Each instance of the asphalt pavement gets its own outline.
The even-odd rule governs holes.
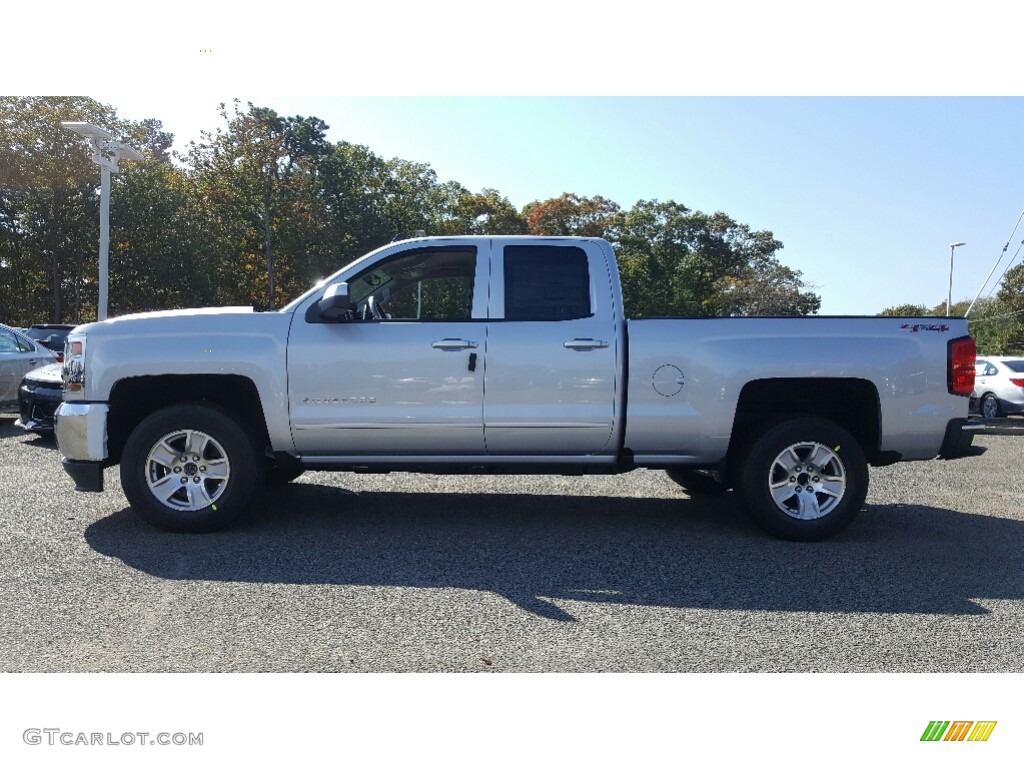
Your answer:
[[[770,539],[745,518],[732,493],[690,499],[661,472],[643,471],[612,477],[495,477],[308,473],[287,487],[266,490],[249,517],[225,532],[203,535],[169,534],[150,528],[128,509],[114,468],[107,470],[104,494],[74,493],[52,441],[26,434],[0,416],[0,548],[0,672],[203,672],[228,671],[521,672],[674,671],[929,672],[1024,672],[1024,482],[1020,473],[1024,442],[1020,434],[986,434],[975,441],[988,451],[962,460],[907,463],[873,470],[866,509],[848,530],[829,542],[801,544]]]

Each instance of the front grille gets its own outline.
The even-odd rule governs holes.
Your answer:
[[[58,403],[33,403],[31,409],[31,414],[30,418],[34,420],[53,420]]]
[[[41,428],[53,423],[55,412],[61,401],[62,390],[61,383],[42,382],[30,380],[24,380],[19,389],[19,410],[22,424],[34,429],[37,425]]]

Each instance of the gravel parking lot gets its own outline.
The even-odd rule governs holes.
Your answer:
[[[250,519],[226,532],[199,536],[166,534],[140,523],[127,507],[114,469],[107,470],[105,494],[74,493],[52,442],[24,433],[0,416],[3,513],[0,517],[0,672],[423,671],[623,671],[1024,672],[1024,510],[1020,467],[1024,438],[1011,434],[988,434],[976,440],[988,452],[958,461],[905,464],[874,470],[867,509],[845,533],[828,543],[798,544],[769,539],[745,519],[731,494],[690,500],[661,472],[640,471],[617,477],[449,477],[308,473],[287,488],[267,490]]]

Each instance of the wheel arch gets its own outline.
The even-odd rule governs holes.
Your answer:
[[[119,463],[123,448],[133,428],[143,419],[164,407],[189,402],[203,402],[219,406],[240,421],[264,447],[270,444],[263,406],[256,384],[246,377],[232,374],[210,374],[172,375],[130,377],[118,381],[112,389],[109,401],[108,430],[108,455],[111,463]]]
[[[781,421],[807,416],[824,418],[842,427],[854,437],[870,463],[888,463],[892,459],[881,452],[881,410],[878,390],[871,381],[855,378],[773,378],[749,381],[742,389],[738,400],[729,449],[729,464],[733,464],[742,450],[763,430]]]

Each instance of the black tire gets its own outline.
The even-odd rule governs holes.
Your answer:
[[[123,450],[120,471],[123,490],[133,510],[152,525],[167,531],[184,532],[205,532],[222,528],[240,515],[250,503],[256,489],[263,482],[263,463],[252,437],[229,411],[203,403],[186,403],[166,407],[143,419],[129,436]]]
[[[868,468],[862,449],[850,433],[833,422],[818,417],[798,417],[777,424],[751,442],[738,467],[737,488],[751,517],[763,529],[776,537],[796,541],[818,541],[830,538],[846,528],[862,509],[868,489]]]
[[[729,490],[730,486],[720,480],[718,474],[710,470],[674,468],[666,470],[666,474],[689,495],[722,493]]]
[[[1003,414],[1003,409],[998,399],[992,394],[988,393],[982,399],[979,405],[979,411],[982,416],[989,419],[1001,417]]]
[[[265,475],[265,485],[273,487],[282,486],[286,485],[301,476],[305,472],[305,468],[300,466],[296,467],[287,467],[276,465],[271,467],[267,468]]]

